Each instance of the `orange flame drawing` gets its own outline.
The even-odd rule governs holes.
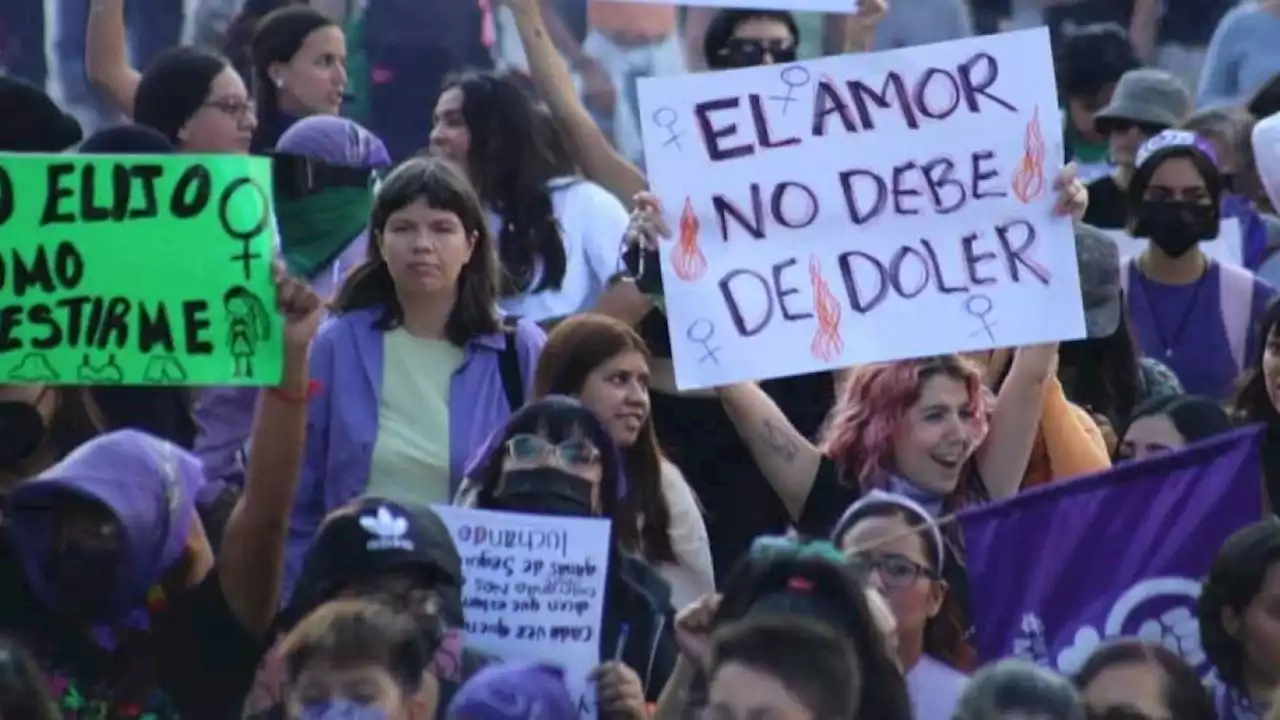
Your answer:
[[[818,323],[810,348],[812,357],[829,363],[843,352],[843,342],[840,333],[841,307],[821,273],[821,266],[816,257],[810,257],[809,272],[813,297],[814,310]]]
[[[1032,119],[1027,123],[1024,138],[1024,153],[1012,178],[1012,189],[1015,196],[1025,204],[1040,196],[1045,191],[1044,163],[1046,147],[1038,118],[1038,108],[1035,109]]]
[[[688,196],[680,220],[678,241],[673,251],[671,262],[677,277],[685,281],[696,281],[702,278],[707,270],[707,262],[698,242],[700,225]]]

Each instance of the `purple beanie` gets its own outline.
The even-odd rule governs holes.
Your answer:
[[[501,663],[484,668],[464,684],[454,697],[447,711],[446,720],[576,720],[578,712],[565,684],[563,672],[556,667],[539,664],[515,663]]]

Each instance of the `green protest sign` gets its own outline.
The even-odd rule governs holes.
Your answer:
[[[274,385],[280,381],[283,352],[282,322],[275,308],[271,266],[276,236],[271,207],[271,165],[268,159],[239,156],[97,156],[0,154],[0,384],[138,385]]]

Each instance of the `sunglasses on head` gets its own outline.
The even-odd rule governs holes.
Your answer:
[[[764,65],[766,56],[776,63],[785,63],[794,62],[797,58],[797,48],[792,40],[760,40],[737,38],[730,38],[724,47],[718,53],[726,62],[729,67],[738,68]]]
[[[369,169],[328,163],[311,157],[281,153],[272,156],[273,186],[275,197],[280,200],[295,200],[307,197],[323,190],[336,187],[371,188],[373,173]]]
[[[1098,131],[1105,135],[1121,133],[1126,133],[1136,127],[1144,136],[1152,137],[1169,128],[1160,124],[1137,121],[1121,118],[1098,119],[1095,124]]]

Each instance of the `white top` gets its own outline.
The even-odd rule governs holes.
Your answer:
[[[517,316],[536,322],[568,316],[594,308],[605,290],[609,279],[621,269],[620,259],[624,236],[629,220],[627,210],[615,196],[591,181],[574,178],[558,178],[549,183],[554,214],[559,224],[566,255],[566,271],[560,290],[548,290],[502,299],[499,304],[504,314]],[[496,238],[501,227],[501,217],[491,213],[491,227]],[[542,279],[542,263],[538,262],[535,268],[533,286]]]
[[[672,605],[677,612],[715,590],[714,569],[704,517],[694,493],[676,465],[663,460],[661,475],[661,489],[670,513],[669,536],[677,561],[676,563],[654,563],[653,567],[670,586]]]
[[[1260,120],[1252,130],[1251,141],[1257,169],[1266,192],[1274,207],[1280,207],[1280,113]]]
[[[923,654],[913,668],[906,675],[909,695],[913,706],[915,720],[951,720],[961,695],[969,680],[968,676],[935,659]]]

